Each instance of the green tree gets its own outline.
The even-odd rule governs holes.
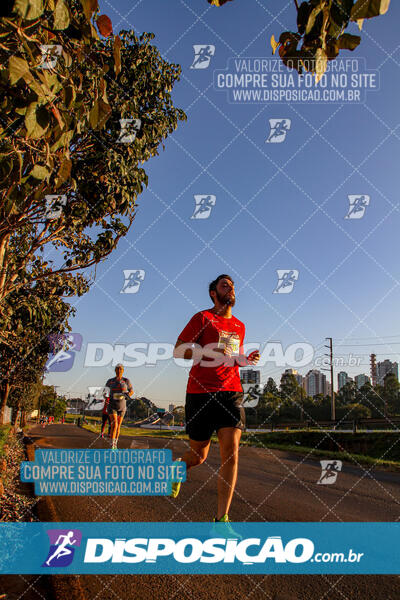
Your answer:
[[[142,419],[146,417],[147,417],[148,411],[148,407],[146,404],[142,399],[143,398],[137,397],[139,398],[135,398],[132,402],[132,417],[136,419]]]
[[[40,393],[38,402],[39,402],[40,413],[49,416],[54,416],[57,420],[63,415],[67,407],[67,402],[64,396],[58,396],[55,387],[50,385],[43,385]]]
[[[321,393],[316,395],[312,400],[312,406],[311,415],[314,421],[326,421],[331,419],[331,400],[330,396],[325,396]]]
[[[339,420],[355,420],[369,418],[371,417],[371,410],[367,407],[362,404],[358,403],[354,403],[345,405],[338,406],[336,410],[336,418]]]
[[[12,387],[7,403],[13,409],[12,420],[14,424],[17,424],[19,415],[21,427],[24,427],[26,423],[26,415],[38,406],[38,402],[42,386],[41,380],[32,376],[19,379],[17,384]]]
[[[384,379],[382,396],[385,410],[384,411],[385,416],[390,415],[396,415],[400,413],[400,385],[395,375],[389,372]]]
[[[173,411],[173,415],[175,420],[175,424],[183,423],[185,420],[185,410],[184,406],[176,406]]]
[[[60,297],[66,290],[62,287],[55,286],[48,280],[42,280],[28,288],[21,289],[17,292],[13,292],[6,298],[4,306],[8,312],[6,322],[8,335],[5,340],[0,337],[0,424],[3,423],[4,411],[10,391],[21,384],[33,383],[43,375],[50,348],[48,335],[62,333],[68,325],[68,318],[74,313],[74,309]]]
[[[340,50],[354,50],[360,43],[361,37],[344,32],[351,21],[357,22],[360,30],[364,19],[375,17],[386,13],[391,0],[312,0],[301,2],[300,6],[298,0],[294,0],[297,13],[297,32],[287,31],[280,34],[278,43],[272,35],[271,44],[274,54],[277,48],[279,55],[285,65],[296,69],[300,74],[304,69],[316,74],[318,80],[326,70],[328,60],[334,60],[338,55]],[[230,0],[207,0],[211,5],[220,6],[225,4]]]
[[[357,393],[358,393],[357,387],[354,381],[348,381],[336,394],[336,403],[339,405],[344,405],[352,404],[356,402]]]
[[[300,398],[300,387],[294,375],[287,373],[283,373],[281,378],[280,385],[280,392],[281,396],[284,401],[293,401],[297,402]]]
[[[180,67],[163,60],[158,51],[150,42],[154,36],[148,33],[138,37],[132,32],[123,32],[115,37],[97,14],[97,0],[18,0],[0,20],[1,107],[4,117],[0,129],[0,299],[35,280],[67,274],[95,264],[104,259],[128,231],[134,219],[137,198],[148,181],[141,164],[157,153],[159,146],[186,115],[172,105],[171,91],[180,74]],[[51,70],[42,67],[42,46],[61,47],[61,52]],[[138,130],[131,143],[121,143],[121,119],[135,120]],[[27,245],[26,253],[17,256],[10,251],[11,238],[23,229]],[[42,260],[37,253],[48,244],[56,251],[54,260]],[[99,37],[94,26],[96,22],[103,36]],[[37,262],[36,269],[25,268]],[[21,267],[25,277],[18,276]]]
[[[271,377],[269,377],[263,391],[265,395],[266,394],[269,393],[274,395],[278,395],[278,388],[273,378]]]
[[[372,387],[371,383],[367,382],[358,390],[357,395],[357,402],[368,408],[373,418],[384,418],[385,410],[384,405],[383,392],[383,388],[380,386]]]

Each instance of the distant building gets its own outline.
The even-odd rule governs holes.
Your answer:
[[[259,370],[251,369],[241,369],[240,372],[241,383],[246,384],[259,384],[260,382],[260,372]]]
[[[356,375],[354,379],[357,387],[359,389],[364,385],[367,383],[370,383],[370,377],[364,374]]]
[[[316,369],[308,371],[305,377],[305,388],[307,396],[314,397],[319,394],[328,395],[328,387],[326,377],[323,373]]]
[[[172,413],[174,411],[175,407],[175,405],[173,404],[169,404],[168,408],[168,412]]]
[[[67,412],[76,413],[80,413],[87,405],[87,401],[80,398],[71,398],[67,403]]]
[[[349,380],[350,379],[347,372],[342,371],[338,373],[338,390],[340,390]]]
[[[383,361],[377,363],[377,384],[383,386],[384,383],[384,379],[387,374],[391,373],[395,375],[396,379],[398,379],[398,363],[390,361],[388,358]]]
[[[297,370],[293,369],[287,369],[284,371],[284,375],[293,375],[295,378],[299,386],[303,387],[304,381],[304,377],[300,374],[299,374]]]

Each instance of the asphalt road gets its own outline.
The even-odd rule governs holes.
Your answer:
[[[316,485],[321,472],[319,460],[281,451],[242,446],[240,452],[239,477],[230,513],[231,521],[397,521],[400,515],[400,477],[397,473],[366,467],[358,468],[345,463],[334,485]],[[117,575],[113,576],[84,576],[61,579],[67,599],[68,585],[74,582],[87,600],[146,600],[150,598],[168,600],[209,600],[213,599],[284,600],[398,600],[400,596],[400,576],[347,576],[330,575],[298,576],[254,575],[186,576],[165,575],[151,576]],[[191,470],[178,498],[160,497],[52,497],[55,514],[61,521],[212,521],[216,507],[217,497],[216,487],[219,458],[218,445],[212,444],[207,462]],[[30,437],[36,446],[51,448],[107,448],[110,444],[87,431],[71,425],[50,425],[44,429],[35,425],[30,431]],[[121,437],[119,447],[171,448],[175,460],[188,445],[185,440],[140,437],[136,438]],[[23,596],[24,600],[30,600],[29,590]]]

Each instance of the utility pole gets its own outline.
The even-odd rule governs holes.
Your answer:
[[[329,346],[324,345],[326,346],[324,347],[329,348],[330,352],[329,353],[330,362],[331,384],[331,420],[334,421],[336,420],[335,407],[334,384],[333,361],[333,342],[331,337],[327,337],[326,339],[329,340]]]

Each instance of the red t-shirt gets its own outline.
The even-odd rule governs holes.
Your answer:
[[[214,348],[222,348],[227,345],[231,345],[233,350],[231,359],[220,354],[218,356],[220,361],[219,365],[215,366],[215,359],[203,357],[201,361],[193,364],[189,374],[187,393],[204,393],[220,391],[242,391],[242,386],[240,381],[239,364],[244,365],[243,343],[245,334],[245,325],[235,317],[228,318],[222,317],[207,310],[195,314],[177,338],[187,343],[196,343],[203,347],[212,344]],[[206,362],[214,362],[214,366],[205,366]],[[229,364],[221,364],[224,359]]]

